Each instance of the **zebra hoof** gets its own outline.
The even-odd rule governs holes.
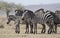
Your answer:
[[[25,34],[29,34],[29,32],[25,32]]]
[[[51,34],[51,30],[50,33],[48,30],[48,34]]]
[[[32,33],[35,34],[37,34],[37,32]]]
[[[46,32],[41,32],[43,34]]]
[[[47,33],[50,34],[52,33]]]
[[[14,31],[19,34],[21,32],[19,31]]]
[[[40,32],[43,33],[45,33],[45,31]]]
[[[16,33],[18,32],[16,31],[15,31]]]
[[[16,32],[19,34],[20,32],[21,31]]]
[[[8,21],[7,24],[9,24]]]
[[[56,34],[57,34],[57,32],[53,32]]]
[[[32,32],[34,31],[30,32],[30,33],[34,33]]]

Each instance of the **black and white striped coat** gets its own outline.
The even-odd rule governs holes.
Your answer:
[[[53,13],[49,11],[46,11],[46,14],[45,12],[43,18],[45,22],[49,21],[50,19],[51,21],[54,20],[54,16],[50,13]]]
[[[53,13],[51,11],[48,11],[48,10],[46,12],[44,12],[44,9],[39,9],[39,10],[37,10],[35,13],[37,14],[37,16],[40,18],[41,21],[40,22],[41,24],[47,24],[49,27],[48,33],[51,33],[52,30],[54,25],[54,16],[53,16]],[[43,27],[44,28],[44,27]],[[51,31],[50,31],[51,30]],[[50,32],[49,31],[50,31]]]

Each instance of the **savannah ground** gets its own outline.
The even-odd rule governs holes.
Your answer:
[[[0,16],[0,38],[60,38],[60,27],[58,27],[57,32],[57,34],[51,33],[53,34],[47,34],[47,32],[45,34],[41,34],[42,25],[38,24],[38,31],[37,29],[38,33],[39,34],[25,34],[25,24],[20,24],[20,34],[15,33],[15,26],[13,21],[8,25],[6,24],[7,20],[7,18],[3,16]],[[46,26],[47,31],[48,29],[48,26]]]

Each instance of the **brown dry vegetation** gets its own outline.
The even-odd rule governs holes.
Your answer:
[[[21,25],[20,30],[20,34],[16,34],[15,31],[14,27],[15,28],[14,22],[12,22],[8,25],[6,24],[7,20],[6,17],[2,16],[0,16],[0,38],[60,38],[60,27],[58,27],[58,33],[56,34],[52,33],[54,34],[47,34],[47,31],[45,34],[41,34],[42,25],[38,24],[38,34],[25,34],[25,24],[19,24]],[[46,29],[48,29],[48,26],[46,26]]]

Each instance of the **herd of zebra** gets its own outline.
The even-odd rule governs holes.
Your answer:
[[[45,33],[46,31],[46,23],[48,25],[49,29],[48,30],[48,34],[55,33],[57,33],[57,24],[60,24],[60,19],[58,15],[56,13],[49,10],[45,11],[44,10],[42,7],[41,9],[39,9],[34,12],[30,10],[27,9],[23,10],[15,10],[16,14],[15,12],[15,15],[9,15],[7,11],[7,17],[8,21],[7,24],[11,23],[10,22],[10,21],[14,21],[15,23],[15,31],[16,33],[20,33],[20,24],[19,26],[21,19],[26,25],[26,32],[24,33],[29,33],[29,31],[31,32],[30,33],[38,34],[37,33],[37,25],[38,23],[42,25],[43,27],[41,33]],[[30,26],[30,30],[29,29],[29,25]]]

